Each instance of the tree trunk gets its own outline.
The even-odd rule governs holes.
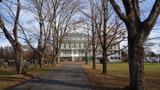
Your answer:
[[[95,52],[96,54],[95,50],[95,46],[93,44],[93,54],[92,58],[93,62],[93,69],[96,69],[96,66],[95,55],[96,57]]]
[[[15,50],[16,54],[16,69],[18,74],[24,74],[22,73],[23,65],[23,51],[20,44],[17,44],[16,47],[16,52]]]
[[[87,47],[85,51],[85,64],[88,64],[88,55],[90,46],[88,42],[88,44]],[[87,41],[89,42],[89,40]]]
[[[41,69],[42,67],[42,57],[41,59],[42,55],[40,53],[39,58],[39,62],[38,60],[39,66]]]
[[[52,51],[52,58],[51,63],[53,66],[56,60],[56,52],[54,48]]]
[[[92,57],[93,65],[93,69],[96,69],[96,65],[95,58],[96,54],[95,41],[96,37],[95,39],[95,32],[94,23],[92,26]]]
[[[139,37],[143,37],[143,33],[139,35],[136,35],[136,38],[131,37],[131,36],[129,33],[128,40],[128,55],[129,55],[128,57],[129,63],[130,79],[130,90],[145,90],[145,85],[144,70],[144,51],[143,44],[142,40],[143,42],[142,38]]]
[[[43,53],[40,53],[39,56],[39,64],[40,68],[43,68],[44,66],[44,57]]]
[[[86,51],[85,54],[85,64],[88,64],[88,54],[87,56],[88,51]]]
[[[60,55],[59,52],[56,58],[56,63],[59,64],[60,64]]]
[[[60,62],[60,49],[57,49],[56,52],[56,64],[59,64]]]
[[[102,48],[103,50],[103,74],[107,74],[107,58],[108,60],[107,53],[107,32],[106,31],[107,29],[106,24],[107,26],[107,18],[109,17],[108,14],[108,2],[110,1],[106,0],[102,0],[102,4],[103,16],[103,26],[102,24],[103,28],[102,32],[103,34],[103,40],[102,38],[103,42]]]
[[[107,51],[105,50],[104,49],[102,54],[103,56],[102,60],[103,58],[102,62],[103,60],[103,69],[102,73],[105,74],[107,74],[107,62],[108,58],[107,55]]]
[[[53,59],[51,61],[51,65],[54,65],[55,57],[53,55],[51,59]]]

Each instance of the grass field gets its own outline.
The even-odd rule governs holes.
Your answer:
[[[85,70],[88,76],[88,78],[94,88],[94,89],[99,90],[124,90],[124,86],[125,87],[129,85],[129,76],[128,63],[110,63],[112,64],[108,64],[108,74],[106,75],[101,74],[102,69],[102,65],[101,64],[97,64],[97,66],[96,64],[97,70],[92,70],[92,66],[91,64],[89,65],[84,65]],[[145,74],[147,90],[160,90],[160,65],[159,65],[156,63],[145,63]]]

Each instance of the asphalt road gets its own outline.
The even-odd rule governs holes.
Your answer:
[[[40,78],[35,78],[31,80],[30,80],[23,84],[15,87],[9,90],[92,90],[88,81],[86,77],[83,69],[81,64],[65,64],[64,67],[61,68],[56,70],[51,71],[40,76],[38,77]]]

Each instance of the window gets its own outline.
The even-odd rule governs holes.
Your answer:
[[[69,55],[70,54],[70,50],[66,50],[66,54]]]
[[[74,43],[71,43],[71,48],[74,48]]]
[[[81,54],[84,54],[84,50],[81,50]]]
[[[81,43],[81,48],[84,49],[84,43]]]
[[[76,37],[76,40],[80,40],[80,37]]]
[[[66,48],[69,49],[69,43],[66,43]]]
[[[61,53],[62,55],[65,54],[65,51],[62,50]]]
[[[76,37],[72,37],[71,36],[72,40],[76,40]]]
[[[61,47],[61,49],[64,49],[64,44],[62,44]]]
[[[79,43],[76,43],[76,48],[79,48]]]

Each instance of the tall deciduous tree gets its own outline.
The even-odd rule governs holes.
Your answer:
[[[110,0],[110,2],[114,9],[117,14],[124,23],[127,28],[128,34],[128,56],[129,62],[130,80],[130,90],[144,90],[146,89],[144,73],[144,48],[143,46],[150,33],[151,32],[153,27],[155,24],[160,12],[160,0],[155,0],[155,2],[148,16],[145,20],[142,20],[140,10],[140,0],[122,0],[123,5],[125,10],[125,13],[123,13],[121,8],[120,7],[115,1],[116,0]]]
[[[96,58],[96,54],[98,42],[97,37],[98,39],[97,34],[95,29],[94,20],[93,22],[92,18],[87,18],[89,17],[83,19],[86,19],[84,20],[83,20],[83,24],[79,26],[83,28],[81,29],[85,29],[84,30],[87,34],[88,38],[88,42],[86,47],[85,56],[86,64],[88,64],[88,60],[90,56],[89,56],[91,52],[92,54],[92,62],[93,60],[92,67],[94,69],[96,69],[96,60],[95,62]],[[91,17],[94,17],[93,13],[94,7],[92,7],[91,10]],[[92,3],[91,1],[90,4]],[[83,13],[85,14],[84,11]]]
[[[90,0],[88,1],[90,1],[91,13],[91,18],[92,16],[91,21],[91,30],[92,34],[91,38],[92,50],[92,59],[93,63],[92,66],[93,64],[92,68],[95,69],[96,69],[96,60],[95,62],[96,58],[96,44],[95,46],[96,42],[96,33],[95,24],[93,18],[95,17],[96,13],[95,14],[96,10],[93,9],[96,9],[94,5],[94,2]]]
[[[13,20],[14,25],[12,30],[13,32],[13,36],[11,35],[4,22],[2,14],[0,14],[0,27],[3,31],[6,37],[13,47],[16,54],[16,67],[18,74],[22,74],[22,70],[23,62],[22,64],[23,60],[23,50],[21,45],[18,39],[18,31],[17,33],[19,25],[19,21],[21,6],[20,0],[17,0],[17,3],[15,4],[16,6],[16,13],[14,13],[13,9],[11,8],[13,7],[11,7],[6,4],[5,4],[7,8],[8,8],[11,13],[12,14],[10,14]],[[11,1],[10,3],[12,3]]]
[[[36,16],[39,26],[39,30],[38,45],[38,50],[36,50],[33,48],[31,48],[35,50],[33,51],[36,51],[39,56],[39,64],[41,68],[44,63],[44,55],[47,45],[48,41],[49,43],[49,38],[51,33],[51,29],[49,28],[51,28],[51,24],[52,22],[47,19],[47,16],[50,11],[50,10],[45,9],[47,8],[47,3],[48,1],[41,0],[37,0],[36,2],[36,0],[32,0],[33,7],[34,7],[32,11],[34,13],[38,16]],[[51,7],[50,9],[52,9]]]
[[[52,25],[52,36],[51,43],[53,47],[53,54],[54,58],[52,59],[55,59],[57,64],[60,63],[60,49],[62,42],[63,38],[66,34],[68,32],[73,29],[75,24],[76,24],[77,21],[73,19],[73,17],[77,12],[79,7],[79,3],[80,4],[78,0],[51,0],[49,4],[50,8],[53,7],[53,9],[51,9],[51,13],[49,13],[48,18],[49,18],[54,21],[53,22],[51,25]]]
[[[31,2],[28,2],[30,5],[31,6],[26,8],[26,9],[33,14],[34,14],[35,18],[38,23],[39,27],[36,27],[36,29],[38,33],[37,35],[36,31],[34,32],[27,29],[27,27],[22,27],[24,26],[20,25],[22,32],[23,33],[25,38],[24,39],[27,43],[33,50],[37,55],[38,57],[38,63],[41,69],[43,65],[44,67],[44,61],[45,57],[44,57],[48,42],[49,42],[49,40],[51,32],[51,23],[54,23],[48,19],[47,16],[50,11],[51,10],[45,9],[49,6],[47,6],[48,1],[40,0],[31,0]],[[31,39],[32,34],[34,34],[34,40],[36,37],[36,39],[38,43],[37,47],[36,48],[32,45],[30,40],[28,39]],[[52,9],[51,7],[50,9]]]
[[[88,50],[91,45],[92,51],[91,49],[92,55],[92,62],[93,60],[92,67],[94,69],[96,69],[96,54],[97,44],[96,46],[97,42],[97,35],[95,25],[95,21],[94,20],[97,13],[96,14],[97,10],[97,9],[94,4],[95,4],[93,0],[87,0],[89,1],[90,9],[90,15],[89,13],[85,13],[83,10],[79,9],[87,18],[89,18],[88,22],[87,20],[85,20],[86,22],[85,23],[87,27],[84,29],[87,31],[88,35],[88,42],[89,40],[88,47],[87,46]],[[88,63],[88,61],[86,57],[86,63]],[[86,55],[87,57],[87,52],[86,51]],[[91,35],[89,35],[90,32]]]
[[[83,29],[85,33],[86,31],[87,36],[87,40],[88,42],[86,46],[85,55],[85,59],[84,57],[85,61],[85,64],[88,64],[89,62],[89,53],[91,53],[90,48],[91,50],[91,46],[92,40],[91,41],[92,36],[92,32],[91,27],[90,17],[89,19],[87,18],[81,18],[82,20],[81,24],[82,23],[81,25],[80,23],[78,27],[82,28],[82,31]]]
[[[109,61],[109,56],[114,54],[120,51],[121,50],[115,50],[114,52],[110,52],[112,49],[112,47],[117,45],[122,41],[123,41],[125,37],[124,36],[125,33],[123,29],[122,31],[121,24],[122,24],[117,18],[112,16],[113,13],[112,13],[108,2],[110,2],[106,0],[102,0],[99,2],[98,0],[92,1],[94,0],[90,0],[91,8],[91,15],[89,15],[83,12],[87,17],[91,18],[92,30],[92,49],[94,49],[100,47],[102,54],[102,62],[103,66],[102,71],[103,74],[107,74],[107,61]],[[93,69],[95,68],[96,64],[94,59],[97,53],[93,50],[93,57]],[[97,39],[99,46],[96,46],[95,48],[95,37],[97,37]],[[96,31],[97,35],[95,33]]]

